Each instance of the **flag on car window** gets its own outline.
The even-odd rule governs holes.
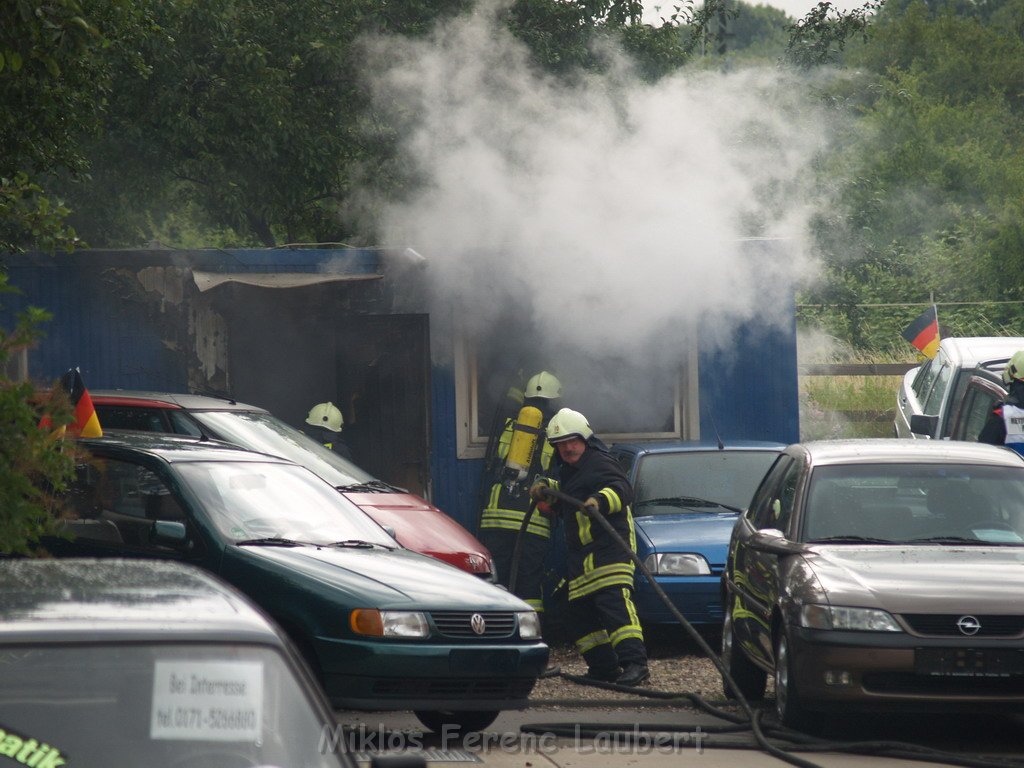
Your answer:
[[[926,358],[933,358],[939,349],[940,339],[937,318],[937,310],[935,305],[933,304],[907,326],[900,335],[920,351]]]
[[[68,394],[74,413],[74,422],[67,427],[74,435],[80,435],[84,437],[101,437],[103,433],[93,403],[84,383],[78,367],[67,371],[60,380],[60,385]]]

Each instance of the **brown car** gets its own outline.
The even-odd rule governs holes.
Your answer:
[[[764,697],[768,673],[774,675],[777,715],[784,726],[812,728],[827,710],[912,710],[1024,707],[1024,458],[1008,449],[971,443],[880,439],[814,442],[789,446],[773,465],[732,534],[723,585],[725,608],[722,646],[723,660],[737,689],[749,700]],[[736,695],[727,681],[726,695]]]

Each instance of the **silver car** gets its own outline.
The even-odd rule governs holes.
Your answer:
[[[765,696],[767,674],[774,675],[776,712],[783,725],[812,728],[827,710],[973,708],[985,705],[1024,707],[1024,473],[1024,458],[1006,449],[973,443],[879,439],[789,445],[773,466],[733,530],[724,579],[723,660],[740,692],[750,700]]]
[[[936,357],[905,373],[897,398],[894,422],[894,435],[900,438],[949,438],[953,425],[953,417],[966,390],[969,378],[980,368],[988,368],[1001,371],[1012,354],[1024,348],[1024,337],[967,337],[942,339]]]

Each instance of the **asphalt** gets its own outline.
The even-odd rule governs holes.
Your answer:
[[[550,708],[503,712],[487,731],[463,736],[457,733],[425,734],[412,713],[375,713],[337,712],[339,721],[346,726],[347,745],[360,766],[369,766],[374,755],[420,755],[430,768],[482,765],[497,768],[669,768],[686,764],[708,768],[772,768],[787,764],[783,756],[774,756],[758,746],[748,728],[722,733],[725,721],[696,710],[639,709],[620,706],[584,709]],[[772,740],[806,767],[851,768],[949,764],[963,764],[963,760],[986,753],[1000,759],[1019,758],[1023,738],[1020,720],[913,719],[901,725],[899,719],[883,718],[856,722],[834,734],[840,740],[897,742],[906,739],[907,748],[887,754],[865,754],[798,747],[795,743]],[[927,757],[916,750],[945,750]]]

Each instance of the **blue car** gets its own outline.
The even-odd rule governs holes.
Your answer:
[[[714,442],[661,441],[616,444],[610,449],[627,474],[636,492],[633,507],[638,555],[675,606],[693,626],[710,630],[719,629],[723,618],[720,585],[730,536],[738,515],[747,507],[758,485],[785,444],[756,441],[737,441],[722,445]],[[644,576],[638,570],[634,598],[640,620],[645,626],[678,623]]]

